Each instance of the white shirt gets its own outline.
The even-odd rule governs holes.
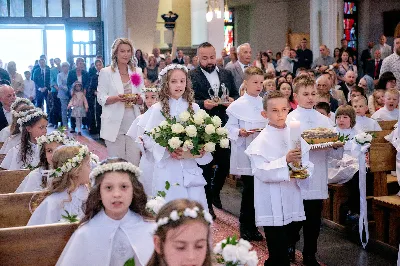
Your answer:
[[[399,113],[399,109],[395,108],[394,110],[390,111],[388,110],[386,106],[385,106],[381,108],[372,115],[371,118],[376,120],[379,121],[389,121],[398,120]]]
[[[364,116],[358,116],[357,114],[356,119],[356,123],[354,127],[356,130],[364,132],[375,131],[380,131],[382,130],[378,122],[375,120],[371,118]]]
[[[400,87],[400,56],[395,53],[394,53],[384,59],[383,60],[380,72],[380,75],[382,75],[382,73],[387,72],[389,71],[393,73],[396,78],[398,90]]]
[[[34,99],[36,94],[35,89],[35,84],[33,80],[24,80],[24,97],[30,99],[32,97]]]
[[[238,59],[238,61],[241,67],[243,72],[245,71],[245,67],[246,68],[250,65],[246,65],[242,64]]]
[[[200,68],[202,72],[203,72],[211,86],[211,88],[219,88],[220,86],[220,82],[218,74],[219,70],[218,67],[216,67],[213,72],[209,73],[203,69],[201,68]]]
[[[3,111],[7,121],[10,126],[12,122],[12,115],[11,111],[12,110],[8,111],[3,108]]]

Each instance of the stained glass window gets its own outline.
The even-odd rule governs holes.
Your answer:
[[[234,19],[233,10],[230,9],[229,11],[224,13],[224,47],[227,52],[229,52],[230,48],[234,45]]]
[[[344,6],[344,10],[343,29],[344,27],[343,38],[345,38],[348,42],[348,47],[353,47],[356,51],[358,47],[358,12],[356,2],[349,1],[345,1]]]

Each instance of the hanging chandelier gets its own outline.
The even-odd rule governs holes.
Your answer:
[[[211,22],[214,16],[214,12],[217,19],[221,19],[222,17],[222,12],[221,8],[219,4],[219,0],[208,0],[207,3],[207,9],[206,18],[207,22]],[[224,0],[224,11],[223,13],[226,18],[229,14],[227,0]]]

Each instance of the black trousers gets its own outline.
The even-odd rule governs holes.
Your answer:
[[[256,230],[255,219],[254,196],[254,176],[249,176],[243,175],[242,174],[241,179],[243,183],[243,187],[241,205],[239,221],[240,223],[240,228],[243,230],[252,230],[250,231]]]
[[[230,163],[230,149],[228,148],[224,149],[217,146],[215,151],[213,154],[213,161],[206,165],[200,166],[203,170],[203,175],[207,183],[205,187],[205,191],[207,199],[208,207],[212,207],[212,204],[214,195],[219,196],[221,190],[225,182],[226,178],[229,173]],[[214,164],[218,167],[213,168]]]
[[[48,115],[49,113],[49,106],[47,97],[48,95],[48,90],[44,91],[46,92],[41,92],[40,90],[36,90],[36,97],[35,101],[36,103],[36,107],[43,109],[44,101],[46,101],[46,109],[45,111]]]
[[[50,92],[48,96],[49,100],[49,104],[51,101],[50,114],[50,123],[54,124],[52,125],[57,125],[58,123],[62,121],[61,116],[61,104],[60,100],[57,96],[58,92]]]
[[[284,226],[264,226],[264,230],[268,249],[269,255],[267,266],[290,266],[290,263],[288,255],[288,247],[289,243],[294,241],[293,239],[298,233],[298,222],[294,222]]]

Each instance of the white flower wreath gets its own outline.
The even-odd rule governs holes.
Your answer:
[[[186,66],[179,64],[171,64],[167,66],[161,71],[160,72],[158,76],[158,79],[161,80],[163,76],[171,70],[178,69],[185,71],[185,73],[188,73],[188,68]]]
[[[30,106],[34,106],[32,102],[28,99],[26,98],[16,97],[15,101],[11,104],[10,109],[14,111],[15,111],[16,106],[20,103],[22,102],[26,103],[26,105]]]
[[[68,159],[67,162],[62,165],[62,166],[57,168],[53,170],[52,171],[51,177],[57,177],[61,176],[66,173],[67,173],[73,169],[74,168],[80,165],[80,164],[88,154],[90,154],[88,147],[82,144],[77,155],[72,158]]]
[[[19,118],[23,117],[32,112],[32,108],[31,110],[23,111],[18,112],[14,110],[12,110],[12,113],[13,117],[18,118]]]
[[[43,112],[40,108],[37,108],[33,110],[30,110],[29,114],[25,115],[27,116],[22,117],[17,120],[17,123],[21,126],[26,123],[27,123],[33,119],[33,118],[41,116],[47,117],[47,114]]]
[[[70,138],[66,135],[63,133],[59,131],[54,131],[46,135],[36,138],[38,148],[40,151],[41,147],[45,144],[48,144],[52,142],[55,142],[60,143],[66,145],[70,145],[77,144],[75,140]]]
[[[113,163],[109,163],[97,166],[91,172],[89,176],[93,183],[98,176],[103,174],[107,172],[116,171],[125,171],[129,172],[133,174],[138,178],[141,174],[141,170],[136,166],[131,163],[127,162],[117,162]]]
[[[174,222],[178,221],[181,217],[189,217],[193,219],[195,219],[199,216],[201,216],[210,224],[214,223],[211,215],[208,211],[204,210],[201,213],[199,209],[197,206],[193,208],[187,208],[182,212],[183,211],[178,212],[177,210],[173,210],[168,217],[163,217],[158,219],[156,223],[158,228],[167,224],[172,221]]]
[[[146,87],[142,89],[143,94],[144,93],[149,92],[158,93],[160,90],[160,88],[156,87],[150,87],[148,88]]]

